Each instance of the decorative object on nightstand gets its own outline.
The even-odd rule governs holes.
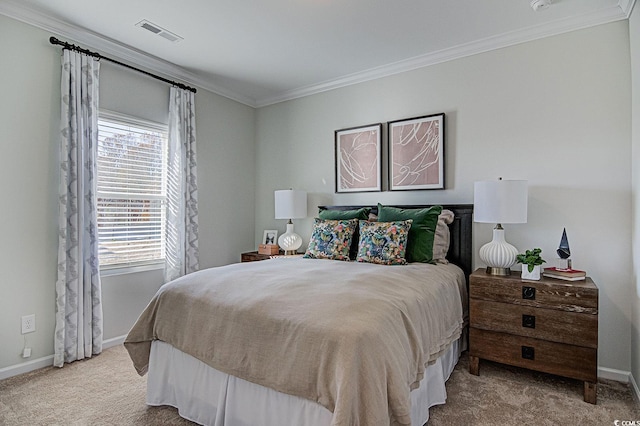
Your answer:
[[[275,244],[260,244],[258,248],[258,252],[259,254],[268,255],[275,255],[279,253],[279,246]]]
[[[502,223],[513,224],[527,222],[527,205],[528,197],[527,180],[504,180],[500,178],[496,181],[480,181],[474,183],[474,222],[497,224],[493,231],[493,240],[481,247],[479,254],[480,259],[487,265],[486,274],[506,276],[510,274],[510,267],[515,264],[518,251],[514,246],[506,242]]]
[[[543,278],[539,281],[522,281],[520,273],[513,272],[508,276],[490,276],[480,268],[470,275],[469,286],[469,311],[470,319],[469,342],[469,369],[471,374],[478,375],[480,358],[584,381],[584,401],[596,404],[597,382],[598,321],[598,289],[590,277],[577,283]]]
[[[302,238],[294,232],[294,227],[292,219],[303,218],[307,216],[307,195],[305,191],[289,189],[290,190],[279,190],[275,191],[275,219],[288,219],[289,221],[286,228],[286,232],[278,238],[278,244],[285,252],[285,254],[295,254],[297,250],[302,244]]]
[[[278,231],[276,230],[264,230],[261,244],[268,245],[275,245],[277,242]]]
[[[526,250],[524,254],[519,254],[515,257],[517,262],[523,264],[522,269],[521,278],[524,280],[540,280],[540,269],[542,264],[547,262],[540,256],[542,250],[539,248],[535,248],[531,250]]]
[[[277,255],[279,252],[279,246],[276,244],[278,232],[277,230],[264,230],[262,241],[258,248],[258,253],[266,255]]]
[[[559,267],[561,269],[571,269],[571,259],[569,259],[570,255],[570,249],[566,232],[566,228],[563,228],[563,232],[560,243],[559,247],[556,252],[561,259]]]
[[[578,281],[586,279],[586,272],[581,270],[569,269],[563,269],[552,267],[548,268],[544,268],[543,275],[550,278],[559,279],[569,281]]]

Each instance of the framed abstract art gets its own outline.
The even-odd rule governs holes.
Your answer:
[[[335,130],[335,180],[337,193],[381,191],[381,170],[381,147],[382,123],[339,130]]]
[[[437,114],[388,122],[388,126],[389,190],[409,190],[444,189],[444,146],[445,128],[444,123],[445,113]]]

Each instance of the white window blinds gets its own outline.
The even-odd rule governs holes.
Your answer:
[[[167,127],[163,125],[147,122],[112,112],[100,111],[98,126],[99,135],[98,142],[97,186],[99,253],[100,266],[133,266],[142,264],[160,262],[164,257],[165,239],[164,234],[167,163]]]

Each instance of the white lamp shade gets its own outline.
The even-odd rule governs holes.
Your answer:
[[[307,215],[307,195],[305,191],[299,190],[291,190],[279,190],[275,191],[275,219],[288,219],[305,218]]]
[[[475,182],[474,187],[474,222],[501,224],[510,223],[527,223],[527,217],[528,188],[526,180],[497,180],[493,181],[483,181]]]

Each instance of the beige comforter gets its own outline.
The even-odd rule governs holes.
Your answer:
[[[349,262],[292,258],[237,264],[205,270],[182,277],[161,287],[127,336],[125,345],[139,374],[147,372],[151,341],[161,340],[221,371],[276,390],[315,401],[333,412],[333,425],[410,425],[410,390],[418,386],[426,366],[460,336],[463,323],[462,300],[466,301],[464,277],[460,269],[452,265],[411,264],[404,266],[386,266]]]

